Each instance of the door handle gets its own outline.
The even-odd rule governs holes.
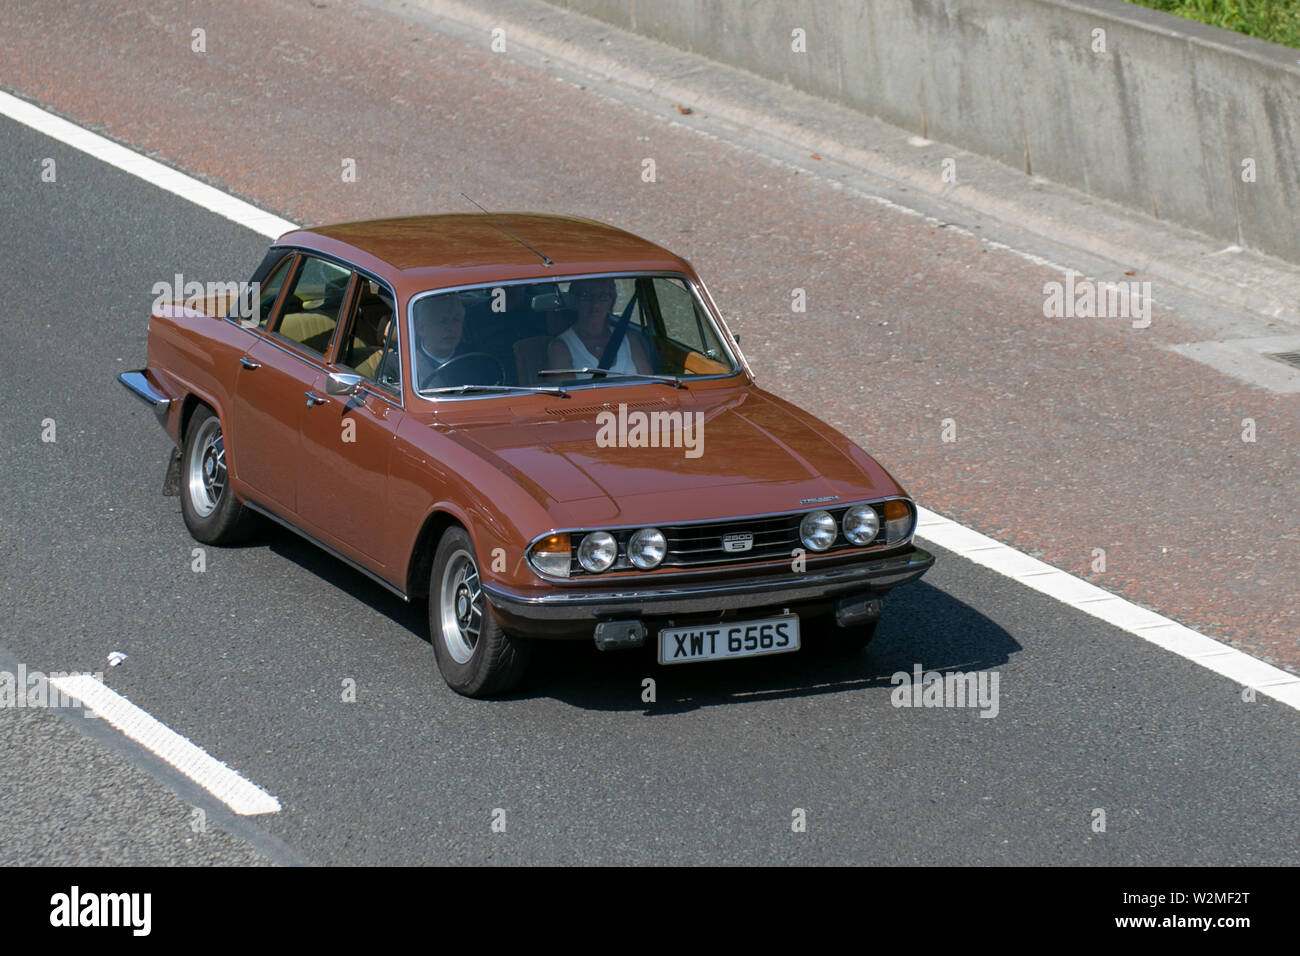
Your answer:
[[[252,360],[246,356],[242,356],[239,360],[240,365],[245,369],[251,370],[255,370],[261,367],[261,363]]]
[[[307,391],[305,394],[307,407],[325,404],[327,402],[327,398],[313,391]]]

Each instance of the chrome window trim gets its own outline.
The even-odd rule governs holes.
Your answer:
[[[259,323],[250,326],[246,324],[246,320],[238,319],[227,313],[222,319],[254,335],[255,338],[268,339],[268,334]],[[282,265],[286,259],[291,259],[301,253],[295,247],[278,247],[273,245],[268,249],[268,253],[278,248],[283,249],[286,254],[279,259],[268,273],[269,275]],[[290,261],[289,273],[281,289],[272,303],[272,313],[273,317],[276,306],[280,305],[289,279],[293,277],[293,263]]]
[[[397,383],[396,396],[379,386],[376,380],[366,379],[363,375],[362,384],[368,394],[372,395],[399,409],[405,409],[402,382]],[[393,320],[399,322],[399,330],[395,340],[398,352],[398,370],[401,371],[401,356],[400,312],[394,290],[387,282],[357,267],[352,267],[355,277],[363,277],[375,282],[386,289],[393,302]],[[331,369],[343,373],[348,367],[335,363],[327,366],[327,371]],[[347,318],[351,319],[355,317],[355,307],[360,301],[351,303],[354,307],[353,314]],[[351,298],[356,299],[358,294],[354,288]],[[342,334],[340,334],[338,344],[341,350]],[[360,374],[350,370],[345,374]]]
[[[589,573],[580,577],[563,577],[546,574],[534,566],[531,557],[533,547],[541,540],[555,534],[571,535],[571,552],[573,547],[572,537],[598,531],[617,532],[634,530],[646,527],[671,528],[798,516],[830,508],[846,510],[860,504],[876,505],[893,500],[907,501],[913,517],[911,532],[901,541],[891,544],[882,544],[864,546],[852,545],[836,551],[808,552],[806,557],[813,558],[840,556],[856,552],[867,553],[906,546],[913,540],[919,517],[916,502],[906,495],[893,494],[875,498],[830,502],[825,502],[813,507],[746,515],[730,515],[719,518],[697,519],[689,521],[663,521],[639,524],[602,525],[568,528],[555,528],[537,535],[529,541],[524,553],[526,562],[530,570],[545,581],[570,584],[576,581],[646,579],[646,571],[622,568],[614,572]],[[659,571],[654,577],[709,574],[710,569],[705,566],[668,571]],[[771,558],[764,558],[762,562],[755,562],[753,566],[760,567],[763,562],[774,564]],[[735,563],[744,564],[743,560]]]
[[[721,320],[721,312],[702,278],[699,278],[699,293],[705,302],[724,333],[727,346],[751,380],[756,378],[751,367],[743,353],[739,343],[727,324]]]
[[[371,271],[355,265],[337,256],[317,251],[306,246],[280,246],[273,244],[269,249],[285,249],[289,254],[308,255],[329,261],[348,269],[355,276],[364,277],[379,284],[386,289],[392,299],[394,308],[394,318],[400,322],[400,311],[396,294],[391,284]],[[267,331],[258,326],[250,327],[228,315],[224,319],[281,351],[293,356],[313,367],[328,374],[332,371],[342,371],[343,367],[316,360],[304,352],[291,349],[277,341],[276,333]],[[403,389],[399,385],[397,397],[367,380],[363,379],[363,385],[368,393],[399,409],[405,409]],[[397,339],[399,369],[403,367],[402,361],[402,339],[399,328]],[[280,336],[281,341],[292,341]],[[277,298],[277,305],[284,291]]]
[[[720,342],[733,366],[731,372],[685,377],[685,383],[729,378],[748,373],[748,365],[735,353],[731,335],[721,317],[701,293],[689,276],[684,273],[665,270],[624,270],[611,272],[579,273],[492,282],[479,282],[422,291],[411,296],[407,304],[407,316],[409,356],[412,390],[417,399],[430,403],[493,400],[516,397],[526,392],[504,391],[498,394],[482,394],[427,396],[420,393],[414,368],[416,347],[414,332],[413,311],[416,302],[426,297],[443,294],[524,284],[540,284],[548,282],[568,282],[592,278],[619,278],[666,277],[678,279],[683,282],[697,304],[702,307],[718,327]],[[568,391],[656,384],[653,380],[638,382],[620,379],[615,381],[590,381],[563,387]]]

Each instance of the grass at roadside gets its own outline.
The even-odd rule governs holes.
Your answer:
[[[1291,47],[1300,48],[1300,0],[1127,0],[1132,3]]]

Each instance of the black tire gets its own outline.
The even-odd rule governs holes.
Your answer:
[[[526,640],[508,635],[492,615],[478,579],[478,562],[468,533],[460,526],[452,526],[444,534],[435,553],[429,583],[429,619],[430,639],[440,674],[450,688],[466,697],[483,698],[505,694],[517,685],[526,671],[531,654],[531,644]]]
[[[182,450],[180,468],[180,498],[185,524],[193,537],[204,544],[225,545],[235,543],[249,536],[256,527],[255,515],[241,504],[230,489],[225,467],[225,453],[223,433],[220,420],[210,407],[201,404],[194,412],[188,424]]]

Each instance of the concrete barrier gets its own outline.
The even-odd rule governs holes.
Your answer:
[[[566,8],[869,113],[928,138],[941,140],[1234,243],[1300,263],[1300,52],[1114,0],[606,0],[547,0]]]

